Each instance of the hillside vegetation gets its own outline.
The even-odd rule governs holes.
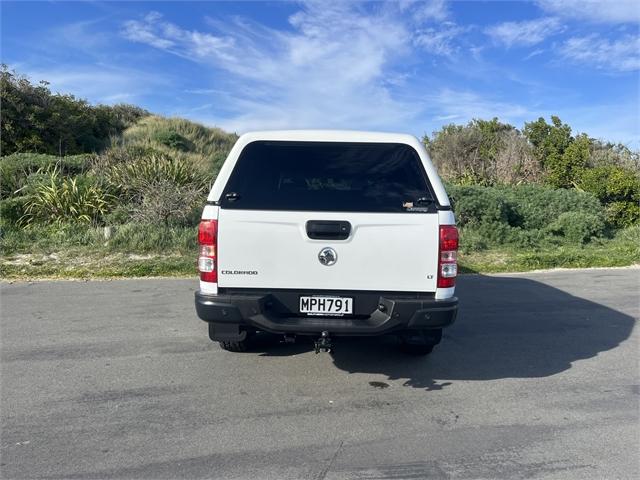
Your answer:
[[[196,227],[205,196],[237,135],[182,119],[159,117],[131,105],[92,106],[69,95],[52,94],[44,82],[36,86],[13,72],[2,69],[2,156],[0,160],[0,237],[2,252],[0,271],[4,277],[65,277],[195,274]],[[463,271],[504,271],[561,266],[629,265],[640,260],[640,173],[638,152],[580,135],[573,135],[569,126],[553,116],[549,124],[542,118],[527,124],[520,130],[496,120],[475,120],[466,125],[448,125],[423,140],[447,184],[461,230],[461,255]]]

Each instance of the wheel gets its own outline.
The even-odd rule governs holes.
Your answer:
[[[244,352],[248,351],[249,347],[248,342],[248,337],[243,340],[239,341],[220,341],[219,344],[221,348],[227,351],[234,352]]]
[[[430,354],[435,346],[440,343],[442,336],[442,329],[434,329],[430,330],[420,330],[406,331],[400,334],[399,336],[401,348],[404,352],[413,355],[426,355]]]

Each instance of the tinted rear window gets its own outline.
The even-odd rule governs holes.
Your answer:
[[[406,144],[373,143],[283,142],[261,141],[248,144],[242,152],[225,188],[221,201],[222,208],[247,209],[324,211],[397,212],[423,211],[434,198],[417,152]]]

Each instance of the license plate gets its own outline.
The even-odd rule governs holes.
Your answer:
[[[301,296],[299,302],[299,309],[300,313],[304,313],[310,315],[326,315],[339,316],[351,314],[353,313],[353,298],[351,297],[314,296]]]

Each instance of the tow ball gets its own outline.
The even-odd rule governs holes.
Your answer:
[[[332,345],[331,340],[329,336],[329,331],[322,331],[320,338],[314,342],[315,346],[315,353],[317,354],[323,351],[329,353],[332,351]]]

